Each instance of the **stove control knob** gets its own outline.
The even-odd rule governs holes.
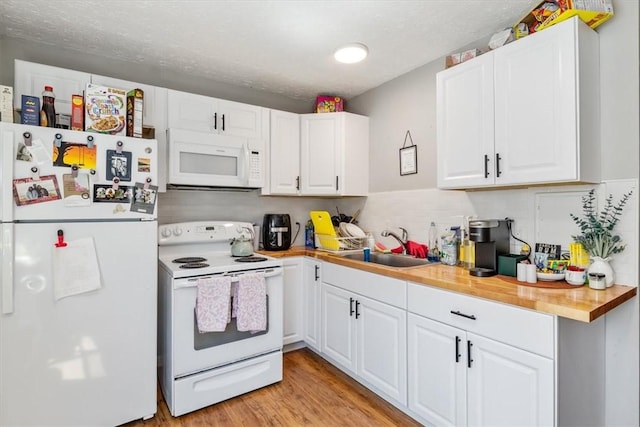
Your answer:
[[[173,234],[176,236],[180,236],[182,233],[182,229],[180,227],[176,226],[173,231]]]
[[[161,236],[165,238],[167,238],[171,236],[171,230],[168,228],[166,227],[161,229]]]

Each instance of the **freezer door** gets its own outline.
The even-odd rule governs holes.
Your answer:
[[[111,426],[153,415],[156,411],[157,227],[156,222],[125,222],[39,223],[14,225],[14,250],[13,313],[0,315],[0,425],[95,426]],[[55,300],[52,280],[54,252],[66,250],[55,246],[58,230],[63,230],[65,243],[92,237],[99,268],[101,287],[96,290]],[[80,267],[69,261],[67,275]]]
[[[13,124],[0,124],[2,139],[2,221],[22,220],[103,219],[118,220],[137,218],[151,221],[157,218],[157,142],[152,140]]]

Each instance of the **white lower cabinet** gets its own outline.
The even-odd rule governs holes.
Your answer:
[[[303,257],[283,258],[284,276],[284,306],[283,341],[283,345],[291,344],[303,340],[303,323],[302,319],[303,289]]]
[[[303,265],[303,339],[307,345],[317,351],[321,351],[320,329],[321,327],[321,274],[322,263],[318,261],[308,258],[304,258]]]
[[[554,322],[551,316],[415,284],[408,284],[408,345],[409,409],[421,417],[421,421],[429,425],[443,426],[555,426],[555,366],[553,358]]]
[[[406,282],[327,263],[324,265],[322,291],[322,330],[321,343],[322,353],[338,366],[369,386],[383,397],[405,406],[407,401],[406,344],[406,308],[392,305],[399,296],[403,299],[406,293]],[[353,287],[360,290],[370,288],[372,294],[355,293]],[[389,293],[389,299],[384,297]]]

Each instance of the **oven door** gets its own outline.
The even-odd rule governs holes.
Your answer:
[[[262,270],[252,270],[245,273],[264,272],[267,288],[267,331],[252,334],[251,332],[238,332],[235,328],[235,319],[229,324],[224,332],[199,333],[195,319],[195,310],[198,278],[174,279],[173,284],[173,323],[172,327],[173,343],[173,371],[175,379],[187,375],[281,349],[283,341],[283,278],[281,266]],[[234,276],[244,273],[236,272]]]

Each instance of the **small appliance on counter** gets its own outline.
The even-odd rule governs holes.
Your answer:
[[[471,241],[475,242],[475,267],[469,270],[470,275],[480,277],[489,277],[498,274],[498,256],[509,254],[510,244],[509,232],[506,220],[474,220],[469,222],[469,237]]]
[[[265,214],[264,216],[262,229],[263,233],[263,246],[265,250],[270,251],[288,250],[291,245],[291,222],[289,214]]]

